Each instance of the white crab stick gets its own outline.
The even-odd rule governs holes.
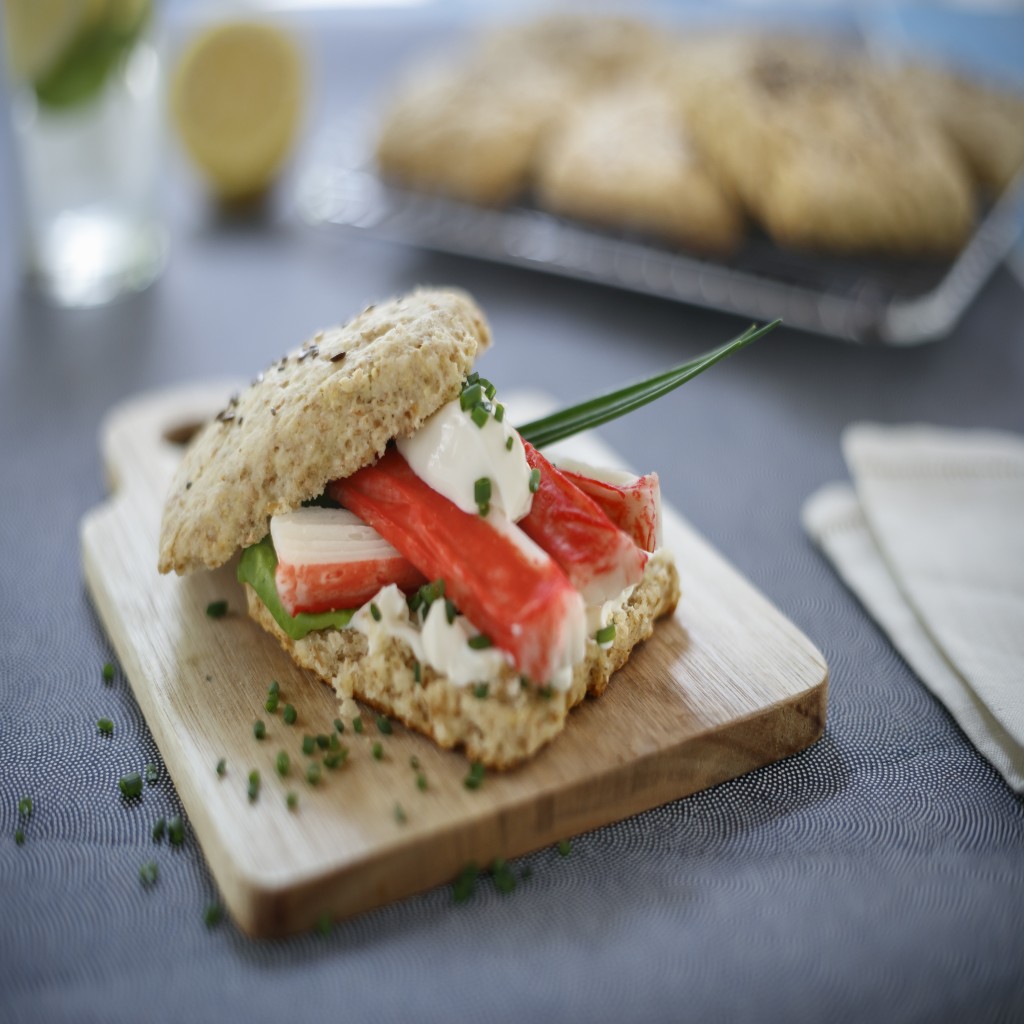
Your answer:
[[[426,581],[420,572],[375,530],[347,509],[309,507],[272,517],[270,526],[272,539],[278,561],[275,576],[279,597],[289,614],[356,608],[368,601],[384,586],[393,583],[403,590],[412,590]]]

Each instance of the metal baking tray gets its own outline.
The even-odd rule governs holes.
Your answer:
[[[1013,246],[1024,223],[1024,179],[1020,178],[983,214],[971,239],[952,261],[933,261],[837,257],[786,250],[759,233],[751,235],[735,255],[726,260],[701,258],[640,237],[595,228],[522,204],[496,210],[396,188],[376,174],[368,124],[347,124],[319,139],[298,183],[298,205],[307,222],[367,232],[382,239],[598,283],[762,320],[780,317],[789,326],[854,342],[902,346],[934,341],[948,334]]]

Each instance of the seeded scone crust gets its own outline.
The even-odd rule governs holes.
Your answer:
[[[934,121],[897,87],[893,78],[858,55],[805,41],[773,39],[741,45],[717,68],[704,67],[681,97],[696,144],[713,171],[738,194],[750,212],[780,245],[841,253],[883,252],[943,255],[956,251],[966,240],[974,219],[974,198],[967,170]]]
[[[249,615],[280,642],[299,665],[311,670],[335,690],[342,703],[354,697],[450,749],[461,747],[468,758],[496,770],[507,770],[530,758],[565,727],[568,712],[588,695],[598,696],[604,692],[613,673],[626,663],[635,645],[652,635],[656,619],[673,612],[680,595],[678,574],[670,554],[661,549],[649,558],[643,578],[614,619],[617,634],[607,650],[588,640],[586,658],[576,667],[571,686],[565,691],[544,692],[519,686],[518,674],[510,668],[497,680],[490,682],[486,698],[475,697],[472,687],[458,686],[424,666],[419,684],[414,680],[414,654],[402,640],[388,638],[371,649],[365,636],[354,629],[331,629],[313,632],[299,640],[292,640],[280,628],[253,589],[246,585]]]
[[[181,573],[223,565],[236,551],[266,536],[270,517],[296,508],[320,494],[329,480],[349,475],[380,457],[390,439],[410,435],[436,410],[456,397],[477,356],[491,341],[484,315],[468,295],[457,291],[420,289],[407,296],[369,307],[347,325],[322,331],[269,368],[200,431],[190,445],[172,483],[161,523],[159,570]]]
[[[685,125],[667,89],[654,82],[632,82],[588,97],[562,119],[537,158],[535,187],[542,205],[561,214],[611,226],[633,229],[708,252],[728,252],[738,244],[743,226],[738,206],[710,175],[690,143]]]

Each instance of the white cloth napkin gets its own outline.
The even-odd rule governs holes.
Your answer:
[[[943,703],[972,742],[1017,792],[1024,792],[1024,439],[1008,434],[977,431],[968,432],[922,426],[892,427],[856,424],[843,433],[843,449],[854,485],[828,485],[810,498],[803,508],[803,525],[928,688]]]

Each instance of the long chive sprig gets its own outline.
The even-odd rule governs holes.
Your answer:
[[[705,370],[773,330],[781,321],[777,320],[761,327],[753,326],[729,342],[700,356],[632,385],[601,395],[526,424],[519,428],[520,435],[536,447],[542,447],[600,425],[652,402],[697,376]]]

